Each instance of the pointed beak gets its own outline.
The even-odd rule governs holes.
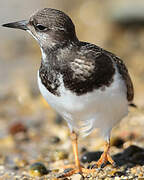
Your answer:
[[[23,21],[14,22],[6,24],[3,24],[2,26],[10,28],[22,29],[23,30],[28,30],[28,26],[26,25],[28,25],[28,21],[26,20],[21,20]]]

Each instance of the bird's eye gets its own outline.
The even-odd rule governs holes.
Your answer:
[[[37,30],[42,31],[47,30],[47,27],[44,26],[40,24],[37,24],[36,27]]]

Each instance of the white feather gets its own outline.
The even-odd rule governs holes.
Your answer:
[[[100,89],[95,90],[86,94],[79,96],[76,95],[69,90],[64,87],[64,85],[62,75],[60,75],[60,80],[61,84],[59,88],[60,96],[56,96],[49,92],[42,83],[38,73],[38,82],[41,93],[46,100],[58,113],[62,115],[67,122],[70,129],[74,130],[80,134],[87,135],[95,128],[99,128],[102,134],[106,140],[108,140],[110,135],[110,132],[113,126],[119,122],[122,118],[128,114],[128,103],[126,95],[126,89],[125,85],[118,72],[116,71],[113,82],[112,83],[109,87],[105,87],[105,89],[104,90]]]

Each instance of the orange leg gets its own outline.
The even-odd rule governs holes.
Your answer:
[[[74,169],[70,171],[66,173],[65,173],[61,176],[59,177],[65,177],[70,176],[76,173],[81,173],[79,174],[87,173],[85,174],[90,173],[92,173],[96,171],[93,169],[87,169],[83,167],[80,163],[79,157],[78,154],[78,145],[77,141],[78,137],[76,133],[74,132],[72,132],[70,137],[71,137],[72,144],[74,156],[75,161],[75,165],[70,165],[69,167],[69,165],[66,167]]]
[[[97,163],[96,163],[98,167],[101,167],[104,163],[105,165],[107,161],[111,163],[109,164],[112,164],[114,167],[115,163],[111,157],[109,153],[110,147],[110,143],[106,141],[105,144],[104,151]]]
[[[76,168],[80,171],[78,172],[81,172],[81,167],[79,158],[78,153],[78,145],[77,140],[78,138],[76,133],[72,132],[71,134],[71,138],[73,150],[74,155],[75,163]]]

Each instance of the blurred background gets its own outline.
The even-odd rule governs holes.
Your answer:
[[[0,175],[3,179],[7,176],[17,175],[19,177],[28,173],[27,167],[35,162],[40,161],[50,168],[57,166],[62,163],[60,159],[73,160],[73,158],[69,152],[70,147],[69,134],[66,124],[50,107],[40,95],[37,84],[37,71],[40,65],[40,61],[41,57],[40,50],[36,42],[30,35],[23,31],[0,27],[0,168]],[[29,19],[30,15],[38,9],[49,7],[61,10],[68,14],[72,19],[76,27],[77,35],[81,41],[88,41],[104,48],[116,54],[123,59],[128,68],[134,85],[135,93],[134,102],[138,108],[130,108],[130,113],[113,132],[112,142],[116,143],[122,140],[122,148],[127,148],[130,144],[135,144],[142,147],[144,144],[143,138],[144,138],[144,62],[144,0],[122,0],[118,1],[112,0],[75,0],[71,1],[65,0],[33,0],[27,1],[11,0],[0,0],[0,25],[6,23],[25,19]],[[88,150],[103,150],[103,140],[95,132],[86,139],[81,141],[80,150],[88,147]],[[113,144],[112,152],[115,153],[122,150]]]

